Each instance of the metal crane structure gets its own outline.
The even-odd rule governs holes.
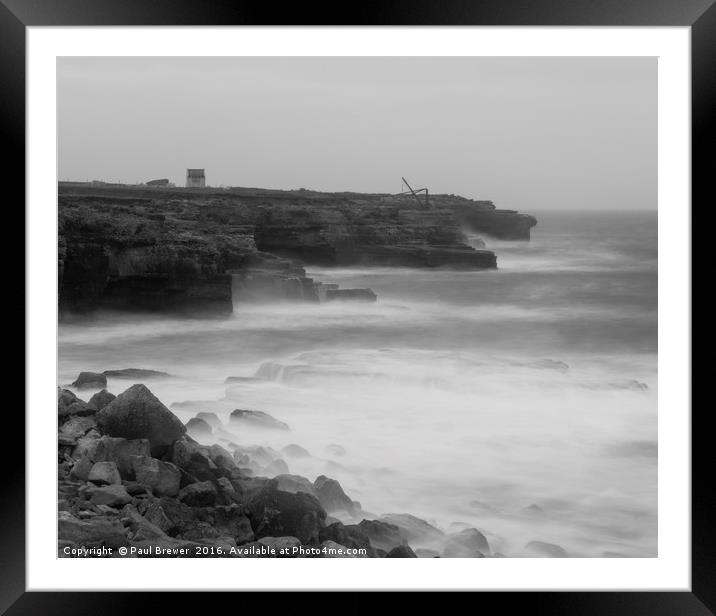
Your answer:
[[[404,177],[401,178],[405,186],[407,186],[408,190],[397,194],[400,195],[405,195],[412,194],[420,206],[430,207],[429,198],[429,192],[427,187],[417,189],[413,189]],[[425,196],[423,203],[417,194],[423,192]]]

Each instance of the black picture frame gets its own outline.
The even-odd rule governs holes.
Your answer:
[[[712,199],[709,181],[716,169],[714,113],[716,106],[716,0],[465,0],[382,0],[359,5],[294,4],[279,8],[268,2],[217,0],[0,0],[0,111],[3,147],[7,156],[2,175],[16,179],[5,186],[18,219],[16,229],[25,227],[17,204],[25,202],[25,149],[25,46],[27,26],[174,25],[374,25],[687,26],[691,27],[692,61],[692,202],[705,208]],[[709,405],[692,412],[692,592],[550,592],[486,593],[476,601],[476,609],[499,607],[501,612],[540,614],[651,614],[707,615],[716,612],[716,494],[711,477],[711,434],[708,428]],[[109,593],[87,592],[39,593],[25,592],[25,503],[24,438],[22,446],[4,467],[0,533],[0,612],[13,616],[33,614],[121,614],[176,609],[207,609],[207,598],[197,593]],[[342,612],[365,612],[371,599],[385,604],[385,594],[351,592],[337,603],[311,599],[312,609],[338,609]],[[24,417],[13,409],[5,408],[3,430],[17,440],[25,431]],[[270,609],[294,609],[308,599],[285,593],[271,596]],[[255,594],[241,597],[241,609],[255,609],[252,605],[267,607],[265,598]],[[445,597],[421,596],[421,609],[445,608]]]

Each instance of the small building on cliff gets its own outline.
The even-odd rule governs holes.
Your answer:
[[[206,186],[205,177],[205,169],[187,169],[186,184],[186,188],[203,188]]]

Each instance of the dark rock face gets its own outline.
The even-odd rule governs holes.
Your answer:
[[[105,374],[90,372],[81,372],[77,378],[72,384],[72,385],[78,389],[102,389],[106,388],[107,383]]]
[[[413,550],[409,546],[405,545],[401,545],[394,548],[386,554],[386,558],[417,558],[417,556]]]
[[[395,548],[404,545],[406,541],[397,526],[377,520],[370,520],[364,519],[358,525],[360,529],[364,532],[369,539],[371,544],[375,547],[389,552]]]
[[[219,418],[216,413],[210,412],[206,412],[202,411],[202,412],[197,413],[196,418],[205,421],[213,429],[217,428],[221,428],[223,424]]]
[[[61,314],[99,308],[228,314],[233,310],[232,284],[237,301],[275,299],[317,301],[331,291],[306,276],[303,264],[342,266],[359,265],[495,269],[497,257],[489,250],[477,250],[466,243],[462,228],[503,239],[527,239],[536,219],[510,210],[497,210],[491,202],[470,200],[450,195],[432,195],[430,207],[418,207],[412,198],[377,194],[319,193],[308,191],[277,191],[237,188],[219,191],[184,192],[180,189],[117,187],[88,187],[64,185],[59,187],[59,235],[58,258]]]
[[[345,525],[340,522],[335,522],[320,530],[320,542],[331,541],[352,549],[365,549],[369,557],[375,557],[377,554],[371,543],[368,535],[363,528],[357,525]]]
[[[105,505],[111,507],[121,507],[130,503],[133,499],[122,485],[113,484],[95,488],[90,493],[90,499],[93,504],[98,505]]]
[[[105,462],[96,462],[92,467],[88,475],[88,480],[96,484],[121,484],[121,477],[116,465],[114,462]]]
[[[187,433],[195,437],[210,437],[213,433],[212,427],[204,420],[197,417],[193,417],[186,424]]]
[[[273,478],[278,482],[278,489],[292,493],[303,492],[317,497],[313,484],[306,478],[298,475],[280,474]]]
[[[338,481],[322,475],[315,480],[313,485],[317,498],[328,513],[333,513],[337,511],[344,511],[352,515],[357,508],[356,504],[346,495]]]
[[[178,496],[179,500],[193,507],[202,507],[214,505],[218,496],[218,492],[212,481],[205,481],[191,484],[181,489]]]
[[[105,389],[100,390],[102,391],[96,393],[90,398],[89,402],[90,406],[94,406],[97,410],[101,410],[108,404],[116,398],[116,396],[112,394]]]
[[[472,528],[468,528],[456,533],[448,535],[442,555],[442,557],[466,557],[470,558],[477,557],[481,557],[490,552],[488,541],[482,533],[476,529]]]
[[[403,514],[388,514],[381,516],[380,520],[398,527],[401,534],[407,542],[412,543],[414,542],[421,546],[427,543],[433,543],[437,541],[443,541],[444,537],[444,533],[437,528],[425,521],[410,514],[401,513]]]
[[[491,202],[483,202],[491,205],[492,209],[487,208],[483,209],[467,205],[456,207],[455,212],[459,219],[472,230],[501,240],[529,240],[531,228],[537,225],[537,219],[532,216],[519,213],[513,210],[501,210],[495,209]]]
[[[121,476],[126,479],[134,479],[133,456],[150,456],[150,442],[146,439],[129,439],[104,436],[94,440],[85,448],[84,455],[94,462],[110,462],[115,464]]]
[[[230,422],[238,425],[242,424],[256,428],[268,429],[289,430],[289,426],[285,423],[277,420],[267,413],[259,411],[235,409],[230,416]]]
[[[327,511],[346,511],[354,517],[361,507],[347,496],[337,481],[321,475],[312,483],[304,477],[286,474],[289,469],[272,447],[230,444],[234,454],[217,444],[204,446],[182,432],[183,425],[142,385],[134,385],[98,412],[92,407],[91,414],[67,413],[71,409],[89,407],[68,390],[58,390],[58,498],[59,556],[79,556],[83,547],[114,548],[129,545],[149,550],[143,556],[158,556],[155,548],[166,548],[165,557],[178,556],[176,548],[219,547],[225,550],[239,546],[258,549],[243,556],[268,556],[266,548],[301,547],[312,549],[299,556],[318,557],[356,557],[341,553],[343,547],[365,550],[359,557],[415,557],[405,540],[411,533],[423,540],[435,532],[443,542],[452,539],[420,519],[400,513],[397,524],[372,519],[345,526],[338,520],[326,527]],[[254,477],[241,465],[245,459],[265,472],[275,468],[278,478]],[[473,534],[458,541],[462,548],[483,537],[472,528]],[[306,451],[295,445],[287,450],[302,456]],[[119,432],[146,438],[111,436]],[[214,557],[217,553],[209,551],[200,555]]]
[[[95,429],[97,426],[96,421],[93,415],[86,416],[74,415],[60,426],[59,431],[62,434],[76,439],[81,437],[91,430]]]
[[[161,457],[175,441],[183,435],[186,429],[179,419],[172,413],[143,385],[138,384],[132,386],[121,394],[98,413],[98,423],[104,432],[109,435],[129,439],[137,439],[146,438],[150,444],[152,455]]]
[[[61,423],[73,416],[85,416],[94,415],[97,411],[96,407],[87,403],[80,399],[72,392],[66,389],[58,390],[58,417]]]
[[[90,522],[77,519],[69,515],[60,514],[58,522],[58,533],[59,539],[76,545],[93,546],[105,546],[115,548],[127,545],[127,539],[124,527],[118,519],[94,519]]]
[[[311,495],[301,492],[295,494],[279,490],[274,481],[270,484],[252,496],[247,504],[247,511],[253,531],[258,538],[271,536],[275,537],[290,536],[296,537],[304,544],[319,543],[319,534],[327,514],[317,499]]]
[[[156,495],[176,496],[179,492],[180,488],[181,476],[180,470],[173,464],[149,457],[145,456],[132,456],[133,469],[137,482],[141,483],[150,487]]]
[[[254,250],[251,235],[222,233],[218,228],[216,238],[209,237],[198,223],[193,224],[191,229],[185,228],[180,219],[167,217],[153,209],[149,200],[123,198],[121,194],[108,199],[96,196],[67,198],[60,195],[59,231],[60,235],[60,311],[79,311],[102,307],[118,309],[207,312],[227,315],[232,310],[231,289],[231,276],[225,273],[228,265],[240,264],[242,256]]]

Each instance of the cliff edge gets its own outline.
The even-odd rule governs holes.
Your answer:
[[[345,266],[442,267],[468,269],[496,269],[496,255],[474,241],[469,246],[462,229],[503,239],[529,239],[530,230],[537,222],[533,217],[506,210],[497,210],[491,202],[474,201],[450,195],[432,195],[429,207],[405,196],[254,189],[167,189],[60,183],[58,200],[59,218],[58,264],[60,313],[101,308],[227,314],[232,312],[232,297],[238,289],[238,298],[263,297],[312,301],[340,297],[333,285],[323,285],[306,276],[304,265]],[[369,298],[371,294],[361,293],[348,296]]]

